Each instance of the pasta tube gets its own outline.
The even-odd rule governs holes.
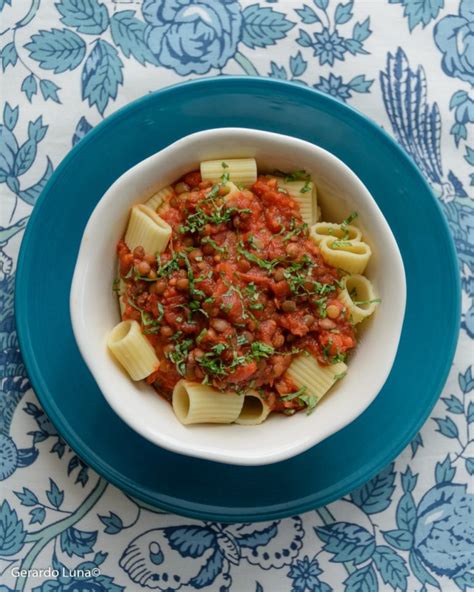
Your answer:
[[[134,381],[140,380],[148,376],[154,372],[159,368],[159,361],[151,344],[141,331],[139,323],[133,320],[126,320],[118,324],[110,333],[107,340],[107,344],[110,351],[125,369]]]
[[[367,265],[371,255],[371,249],[367,243],[359,241],[339,240],[333,237],[327,237],[320,242],[319,246],[321,254],[325,261],[333,266],[341,269],[349,273],[358,274],[363,273]]]
[[[140,204],[132,208],[129,222],[125,236],[125,242],[131,251],[138,246],[142,246],[147,254],[154,255],[165,250],[172,232],[170,226],[155,212],[147,206]]]
[[[233,393],[223,393],[209,386],[184,380],[180,380],[175,386],[172,397],[172,406],[178,420],[185,425],[201,423],[220,423],[225,424],[234,422],[238,417],[242,409],[244,401],[244,396]]]
[[[167,186],[160,190],[149,198],[146,202],[145,205],[149,208],[155,211],[161,206],[164,201],[169,199],[175,195],[175,191],[171,186]]]
[[[322,240],[328,237],[334,237],[338,239],[353,240],[360,241],[362,238],[362,234],[359,228],[353,225],[344,225],[326,222],[320,222],[313,225],[310,229],[310,238],[319,245]]]
[[[286,192],[298,203],[302,215],[303,221],[310,225],[315,224],[317,217],[317,194],[315,184],[311,181],[307,181],[303,180],[299,181],[289,181],[279,180],[278,183],[279,189]]]
[[[299,388],[306,387],[308,394],[316,397],[318,402],[327,392],[332,387],[336,381],[344,376],[347,369],[346,363],[340,362],[327,366],[321,366],[313,356],[304,354],[296,357],[292,362],[286,372],[291,379]]]
[[[271,410],[265,401],[257,391],[248,391],[244,396],[244,400],[241,412],[236,421],[237,424],[246,425],[256,425],[261,423],[266,420]]]
[[[342,283],[343,288],[339,293],[338,298],[344,305],[348,311],[351,318],[354,324],[360,323],[366,318],[373,314],[379,302],[375,294],[372,283],[365,276],[359,275],[350,275],[343,278]]]
[[[257,165],[255,159],[250,158],[240,159],[228,159],[214,160],[201,162],[200,166],[201,176],[203,180],[210,180],[214,182],[221,181],[224,175],[231,181],[237,185],[250,186],[256,182],[257,178]]]

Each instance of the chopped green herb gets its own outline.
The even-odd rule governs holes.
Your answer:
[[[335,381],[340,380],[346,376],[347,372],[345,371],[334,375]]]
[[[306,178],[305,185],[301,188],[300,193],[304,193],[303,194],[312,190],[311,184],[311,180]]]
[[[227,249],[224,247],[219,246],[214,240],[209,237],[205,237],[201,240],[201,244],[210,244],[217,252],[222,253],[227,253]]]
[[[350,241],[346,240],[336,240],[331,243],[330,242],[330,247],[336,249],[345,248],[343,247],[351,246],[352,243]]]
[[[304,394],[299,397],[300,401],[306,405],[307,409],[307,410],[306,414],[309,415],[313,412],[318,402],[318,398],[317,397],[313,395]]]
[[[112,290],[118,294],[120,294],[120,279],[114,279],[112,286]]]
[[[331,363],[334,364],[341,362],[345,362],[346,361],[347,355],[346,353],[338,353],[332,358]]]
[[[196,338],[196,343],[199,344],[200,344],[203,339],[206,335],[207,333],[207,329],[203,328]]]
[[[286,401],[290,401],[296,398],[298,398],[305,394],[307,390],[307,386],[302,386],[298,391],[282,396],[281,397],[282,400]]]
[[[279,170],[275,170],[274,173],[277,176],[282,176],[285,178],[285,182],[299,181],[302,180],[306,181],[307,180],[311,180],[311,176],[304,170],[297,170],[290,172],[284,172]]]
[[[221,164],[222,168],[225,169],[229,168],[229,166],[226,162],[222,161]]]
[[[371,304],[376,303],[381,303],[381,299],[379,298],[374,298],[376,299],[361,301],[353,301],[356,306]]]
[[[186,360],[189,354],[189,350],[193,344],[193,339],[186,339],[175,345],[174,350],[164,355],[173,363],[174,363],[178,372],[181,376],[185,376],[186,372]]]
[[[241,346],[247,344],[248,342],[248,341],[245,335],[238,335],[237,338],[237,346]]]
[[[349,232],[347,228],[347,226],[351,224],[351,222],[357,218],[358,217],[358,213],[356,212],[352,212],[348,217],[343,220],[343,221],[340,225],[340,229],[342,230],[344,234],[343,239],[347,239],[349,236]]]
[[[275,348],[272,346],[260,341],[256,341],[251,344],[251,356],[255,359],[266,358],[274,354]]]

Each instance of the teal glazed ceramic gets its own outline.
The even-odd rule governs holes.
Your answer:
[[[188,82],[153,93],[117,111],[89,133],[61,162],[35,206],[23,240],[17,272],[16,317],[22,353],[33,385],[43,407],[65,440],[90,466],[126,492],[165,510],[198,518],[232,522],[266,520],[295,514],[329,503],[371,478],[406,447],[429,415],[447,378],[457,341],[460,313],[460,291],[457,261],[448,227],[438,204],[418,169],[398,145],[374,123],[341,102],[302,86],[269,79],[222,77]],[[135,433],[108,406],[81,357],[73,336],[69,312],[69,297],[72,275],[84,227],[96,204],[110,185],[126,170],[179,138],[200,130],[221,127],[249,127],[290,135],[307,140],[335,154],[357,174],[373,196],[394,233],[404,261],[407,283],[407,307],[399,350],[390,377],[374,402],[356,421],[303,454],[280,463],[257,467],[225,465],[178,455],[158,448]]]

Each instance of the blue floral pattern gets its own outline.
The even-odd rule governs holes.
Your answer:
[[[0,592],[120,592],[124,590],[294,592],[474,591],[474,497],[471,486],[474,473],[474,383],[469,348],[474,338],[474,145],[471,137],[474,120],[474,9],[470,0],[383,0],[373,4],[358,0],[148,0],[57,0],[53,2],[0,0],[0,61],[3,79],[0,132],[0,473]],[[301,516],[257,524],[225,525],[170,516],[114,489],[95,474],[65,443],[34,398],[20,354],[13,315],[13,292],[18,244],[37,198],[69,146],[77,143],[104,117],[132,98],[187,77],[238,73],[266,75],[310,86],[365,111],[386,128],[412,157],[437,195],[453,234],[459,258],[463,292],[461,339],[456,361],[442,397],[429,420],[404,453],[369,482],[337,502]],[[14,571],[49,567],[51,571],[38,577]],[[387,24],[396,29],[396,36],[385,34]]]

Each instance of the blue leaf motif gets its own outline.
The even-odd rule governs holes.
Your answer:
[[[367,93],[375,80],[367,80],[365,75],[358,75],[348,82],[348,87],[356,92],[363,93]]]
[[[92,552],[97,539],[97,531],[89,532],[79,530],[73,527],[70,527],[62,532],[60,538],[61,550],[71,557],[75,555],[82,558],[87,554]]]
[[[353,572],[344,582],[345,588],[345,592],[378,592],[378,584],[376,575],[371,564],[368,565]]]
[[[38,143],[43,139],[46,134],[48,127],[47,125],[43,125],[42,120],[42,115],[33,122],[29,122],[28,127],[28,137]]]
[[[418,433],[413,439],[410,444],[412,454],[412,458],[414,458],[417,452],[419,447],[423,447],[424,446],[423,441],[421,434],[422,433]]]
[[[468,424],[470,424],[474,422],[474,402],[471,401],[468,406],[467,413],[467,420]]]
[[[448,417],[443,418],[445,419],[438,418],[434,418],[434,420],[437,424],[439,429],[435,430],[448,438],[453,439],[457,438],[459,434],[458,429],[456,425],[452,419]]]
[[[111,19],[111,32],[113,41],[122,51],[127,59],[131,56],[141,64],[145,66],[146,62],[157,66],[157,60],[151,51],[145,41],[145,35],[146,25],[142,21],[135,17],[135,11],[131,10],[126,10],[114,14]]]
[[[468,146],[466,146],[466,153],[464,157],[467,163],[474,167],[474,149],[472,149]]]
[[[31,517],[30,521],[28,522],[31,524],[36,524],[34,523],[42,524],[44,521],[46,516],[46,512],[44,508],[42,507],[37,507],[32,509],[29,513]]]
[[[437,589],[441,589],[439,584],[435,578],[428,572],[414,552],[409,553],[409,564],[413,574],[422,584],[428,584],[437,588]]]
[[[18,180],[15,176],[11,175],[6,178],[6,182],[8,187],[13,193],[18,194],[18,193],[20,189],[20,184]],[[38,439],[33,441],[34,445],[37,442],[42,441]]]
[[[271,69],[268,75],[273,78],[281,80],[287,80],[288,76],[286,70],[284,66],[279,66],[273,61],[271,61],[271,65],[270,63]]]
[[[20,501],[21,505],[28,506],[33,506],[38,503],[38,499],[36,495],[30,489],[23,487],[23,492],[14,492]]]
[[[18,150],[18,145],[15,137],[6,126],[0,125],[0,172],[1,178],[5,179],[8,174],[12,172],[16,155]]]
[[[20,176],[30,169],[36,157],[37,151],[37,145],[35,140],[29,139],[20,147],[15,159],[14,167],[13,171],[15,176]]]
[[[50,177],[53,171],[53,167],[51,162],[49,158],[47,160],[47,165],[44,173],[40,180],[36,183],[30,187],[25,190],[18,191],[18,196],[26,203],[30,205],[34,205],[37,199],[41,193]]]
[[[353,31],[353,38],[357,41],[362,42],[366,40],[370,36],[372,32],[370,29],[370,17],[368,17],[361,23],[357,22],[354,26]]]
[[[418,474],[413,474],[410,467],[408,466],[405,472],[401,476],[402,486],[404,493],[411,493],[415,489],[417,482],[418,478]]]
[[[349,0],[346,4],[341,3],[337,5],[335,12],[335,22],[338,24],[343,24],[347,23],[351,19],[353,15],[352,11],[353,7],[353,0]]]
[[[344,562],[353,561],[358,564],[370,559],[375,550],[375,538],[364,528],[355,524],[344,522],[337,522],[314,529],[319,538],[325,543],[324,550],[334,555],[330,561],[337,562]]]
[[[464,408],[462,403],[459,398],[454,395],[450,395],[449,397],[443,397],[442,400],[445,404],[449,412],[456,414],[464,414]]]
[[[413,496],[409,493],[405,493],[400,499],[396,511],[396,522],[399,529],[407,530],[412,533],[416,524],[416,508]]]
[[[72,140],[72,146],[76,145],[93,127],[87,120],[83,115],[79,121],[76,127]]]
[[[465,460],[465,464],[466,470],[468,473],[468,474],[472,476],[474,473],[474,458],[468,458],[466,459]]]
[[[18,55],[15,46],[13,42],[10,42],[4,46],[0,52],[0,57],[2,65],[3,72],[9,65],[15,66],[18,59]]]
[[[195,588],[200,589],[212,584],[223,568],[224,559],[222,553],[216,550],[207,561],[194,578],[190,581],[190,585]]]
[[[422,24],[423,28],[430,23],[430,21],[436,18],[441,8],[444,8],[444,0],[402,0],[405,7],[404,12],[404,16],[408,17],[408,22],[410,31],[420,24]]]
[[[243,24],[241,41],[247,46],[252,49],[256,47],[266,47],[270,45],[275,45],[277,40],[284,38],[289,30],[293,28],[294,24],[287,19],[284,13],[278,12],[268,7],[262,7],[257,4],[253,4],[244,9],[242,14],[243,18]]]
[[[11,6],[11,0],[0,0],[0,13],[6,5]]]
[[[296,12],[301,19],[304,24],[312,24],[320,21],[320,19],[313,9],[309,6],[305,4],[302,9],[296,9]]]
[[[382,578],[383,582],[390,585],[394,590],[398,588],[403,592],[407,591],[407,578],[409,574],[404,559],[400,556],[388,546],[380,545],[382,546],[377,546],[373,556],[373,560]]]
[[[16,511],[12,509],[6,500],[4,500],[0,508],[0,556],[10,556],[15,554],[23,548],[26,533],[23,527],[23,521],[18,519]]]
[[[64,492],[60,490],[55,482],[50,477],[50,490],[46,491],[46,495],[48,499],[52,506],[56,508],[60,508],[64,500]]]
[[[328,6],[329,2],[329,0],[314,0],[314,2],[316,5],[316,6],[325,11]]]
[[[40,80],[40,90],[45,101],[46,100],[50,99],[57,103],[61,103],[60,102],[57,92],[61,88],[53,82],[46,79]]]
[[[112,512],[109,512],[109,516],[100,515],[98,516],[101,521],[106,527],[104,530],[105,533],[110,534],[116,534],[120,532],[123,528],[123,522],[121,518],[116,514]]]
[[[311,47],[313,43],[311,38],[309,34],[305,31],[300,29],[299,31],[299,35],[297,39],[297,42],[300,46],[305,47]]]
[[[56,74],[75,69],[80,64],[84,57],[86,48],[85,42],[79,35],[68,29],[56,29],[54,28],[48,31],[44,30],[40,30],[38,34],[33,35],[30,42],[24,46],[30,51],[30,57],[39,63],[42,68],[48,70],[53,70]]]
[[[302,76],[306,70],[308,64],[303,58],[300,50],[295,56],[290,57],[290,68],[291,72],[294,77]]]
[[[6,102],[3,113],[3,121],[5,126],[8,130],[13,131],[15,127],[18,120],[19,112],[19,108],[18,106],[12,109],[8,102]]]
[[[466,102],[469,98],[468,92],[464,91],[456,91],[451,98],[449,105],[449,109],[452,110]]]
[[[213,532],[206,528],[197,526],[180,526],[176,527],[169,527],[164,529],[164,533],[170,546],[184,557],[191,557],[193,558],[201,556],[206,550],[213,547],[216,541],[216,536]]]
[[[123,64],[118,56],[117,50],[106,41],[99,39],[85,62],[81,78],[82,82],[82,96],[83,100],[87,99],[90,106],[95,105],[102,116],[110,98],[115,99],[117,95],[118,86],[123,83],[123,73],[122,75]]]
[[[37,94],[37,83],[34,75],[30,73],[23,81],[21,86],[21,90],[25,93],[29,102],[31,102],[32,97]]]
[[[372,514],[380,512],[384,510],[390,505],[391,497],[395,488],[394,483],[395,478],[394,463],[392,463],[368,482],[350,494],[351,500],[359,507],[368,514]]]
[[[408,550],[412,548],[413,542],[413,537],[412,533],[406,530],[402,529],[394,529],[396,530],[387,531],[382,533],[385,541],[394,547],[400,550]]]
[[[105,5],[97,0],[62,0],[55,5],[62,16],[61,21],[64,25],[70,26],[76,28],[79,33],[99,35],[107,29],[109,22],[109,17],[107,9]]]
[[[469,392],[474,389],[474,380],[472,376],[472,367],[469,367],[464,374],[460,373],[458,377],[459,385],[463,393],[467,394]]]

